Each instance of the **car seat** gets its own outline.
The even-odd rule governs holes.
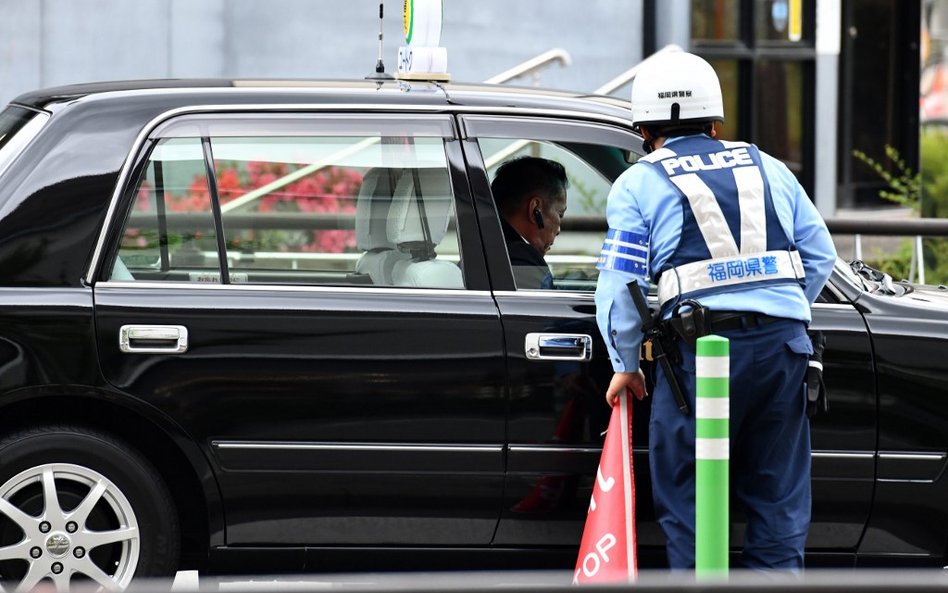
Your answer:
[[[395,244],[389,241],[387,233],[387,220],[392,202],[393,190],[401,169],[374,168],[365,173],[357,198],[355,227],[357,247],[365,252],[356,263],[355,272],[369,276],[375,285],[393,285],[392,272],[396,262],[410,259],[411,255],[397,250]]]
[[[389,240],[403,253],[409,254],[410,259],[396,262],[392,272],[394,283],[399,286],[442,288],[463,288],[463,277],[460,268],[452,262],[437,259],[435,248],[446,235],[453,212],[453,196],[447,171],[441,168],[406,170],[399,181],[396,187],[387,226]]]

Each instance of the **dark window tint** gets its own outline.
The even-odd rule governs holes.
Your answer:
[[[761,60],[755,64],[756,104],[763,107],[755,112],[757,136],[757,143],[768,152],[782,161],[799,177],[803,176],[804,160],[804,81],[803,62],[795,61]]]
[[[16,107],[10,107],[0,112],[0,174],[29,141],[39,130],[48,118],[47,114],[43,114]]]

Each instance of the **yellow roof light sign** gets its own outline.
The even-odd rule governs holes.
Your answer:
[[[404,0],[403,19],[406,45],[399,48],[396,78],[414,80],[449,80],[450,76],[447,72],[447,49],[439,46],[442,26],[443,4],[442,0]]]

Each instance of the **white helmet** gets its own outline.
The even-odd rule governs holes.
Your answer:
[[[631,105],[633,125],[637,130],[642,125],[674,125],[719,121],[724,121],[723,101],[719,80],[712,66],[702,58],[691,53],[674,51],[654,56],[646,61],[633,80],[631,92]]]

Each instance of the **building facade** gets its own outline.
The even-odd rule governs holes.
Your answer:
[[[448,70],[456,81],[482,81],[553,48],[565,49],[570,63],[553,63],[535,74],[509,82],[591,92],[660,48],[672,43],[704,56],[719,69],[728,116],[721,135],[752,141],[789,164],[826,217],[841,209],[884,206],[876,194],[884,184],[875,172],[851,155],[857,149],[884,162],[885,146],[894,146],[910,166],[918,164],[919,23],[922,11],[921,0],[596,0],[579,4],[562,2],[553,11],[545,0],[483,0],[477,3],[444,2],[442,45],[448,47]],[[77,0],[0,0],[0,104],[29,89],[77,82],[134,78],[228,77],[251,78],[359,78],[374,71],[378,52],[378,4],[337,0]],[[398,46],[403,43],[402,0],[386,0],[382,59],[392,71]],[[628,84],[612,92],[627,97]]]

